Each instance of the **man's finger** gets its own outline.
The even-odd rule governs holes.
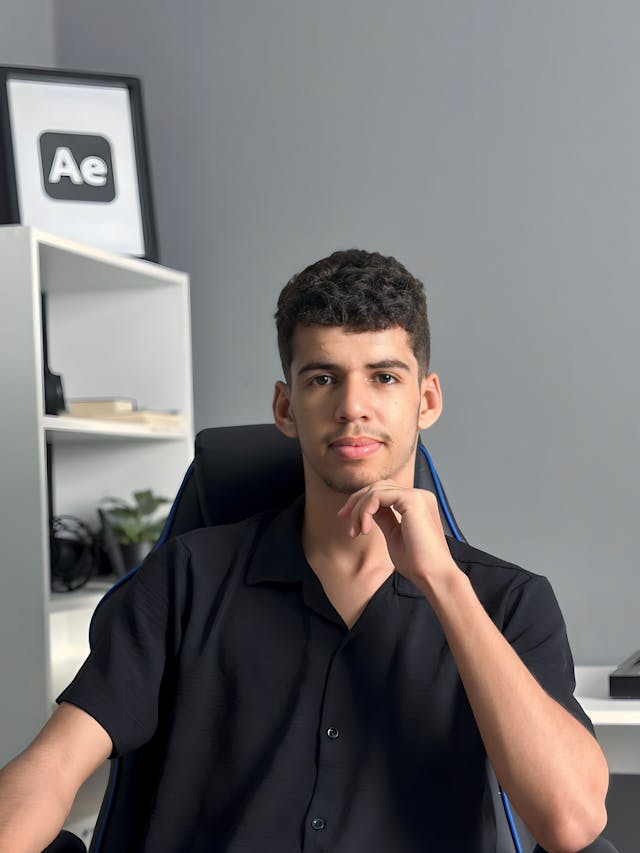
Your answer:
[[[388,507],[380,507],[374,518],[375,523],[379,526],[386,538],[389,539],[394,533],[399,525],[399,523],[392,509]]]
[[[338,515],[345,516],[352,510],[354,506],[366,496],[373,495],[377,495],[382,503],[388,506],[398,499],[404,490],[392,482],[381,481],[378,483],[366,486],[350,495],[343,506],[338,510]]]
[[[352,530],[354,530],[354,536],[360,533],[367,535],[373,529],[374,521],[374,516],[380,508],[381,504],[376,494],[372,493],[370,494],[365,494],[356,504],[352,511]]]

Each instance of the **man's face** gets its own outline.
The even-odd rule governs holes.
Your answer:
[[[391,479],[405,486],[413,485],[414,461],[418,430],[426,428],[436,420],[441,410],[441,397],[437,375],[420,377],[418,365],[406,331],[399,327],[373,332],[349,332],[340,327],[298,326],[294,334],[290,384],[276,383],[274,409],[276,424],[287,436],[299,438],[303,456],[307,489],[327,487],[334,492],[349,494],[364,486],[382,479]]]

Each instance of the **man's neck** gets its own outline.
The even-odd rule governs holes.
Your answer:
[[[339,518],[337,513],[349,497],[327,489],[321,492],[307,490],[305,497],[305,508],[302,532],[302,544],[308,563],[320,577],[331,574],[346,581],[372,576],[387,576],[394,568],[389,556],[384,536],[377,526],[366,536],[359,536],[354,539],[349,535],[350,519]]]

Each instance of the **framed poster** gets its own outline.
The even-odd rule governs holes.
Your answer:
[[[29,225],[113,252],[158,261],[158,256],[143,116],[140,80],[132,77],[35,68],[0,66],[0,223]]]

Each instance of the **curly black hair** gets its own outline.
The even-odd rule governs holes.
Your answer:
[[[356,249],[335,252],[326,258],[319,260],[291,278],[280,294],[275,315],[280,357],[286,379],[290,382],[290,368],[293,357],[292,342],[296,325],[343,327],[349,331],[377,331],[399,326],[407,332],[422,375],[428,372],[430,356],[430,338],[425,291],[421,281],[409,273],[405,267],[393,257]]]

